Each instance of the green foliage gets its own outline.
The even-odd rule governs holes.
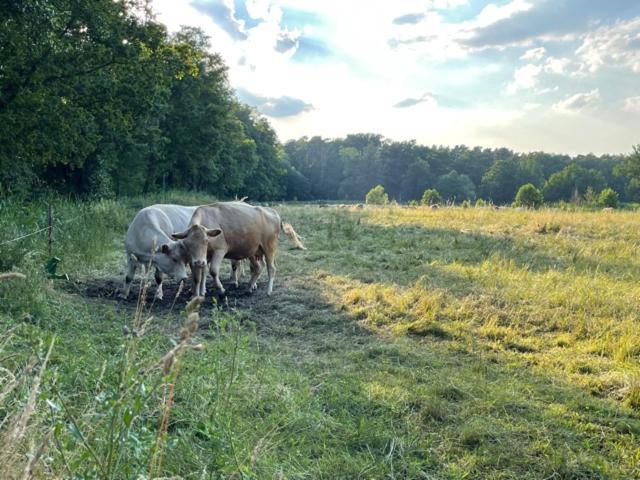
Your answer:
[[[598,204],[604,207],[617,208],[619,201],[619,196],[617,192],[610,188],[604,188],[598,196]]]
[[[496,161],[487,172],[483,175],[480,191],[484,198],[488,198],[495,203],[502,204],[511,202],[517,193],[518,185],[530,183],[536,185],[540,185],[543,179],[539,166],[535,162],[535,160],[529,157],[516,158],[515,156],[510,158]]]
[[[521,186],[518,191],[515,198],[515,202],[516,206],[520,206],[524,207],[533,208],[537,207],[541,205],[543,201],[543,196],[541,192],[533,185],[529,183]]]
[[[485,207],[487,206],[487,202],[483,199],[482,198],[478,198],[475,203],[475,207],[479,208],[480,207]]]
[[[590,205],[595,205],[598,201],[598,195],[593,188],[594,187],[589,186],[586,190],[584,197],[585,202]]]
[[[572,163],[559,172],[552,174],[546,182],[542,191],[544,198],[548,201],[570,200],[578,198],[586,193],[589,187],[596,191],[602,190],[605,186],[606,182],[602,173],[594,169],[589,169],[581,167],[576,163]]]
[[[428,189],[424,191],[421,200],[421,205],[431,205],[438,204],[442,203],[442,197],[438,191],[434,189]]]
[[[617,175],[625,176],[632,179],[640,180],[640,144],[632,146],[632,153],[628,155],[623,157],[623,161],[615,167],[614,172]]]
[[[3,72],[0,78],[0,189],[0,195],[19,193],[26,196],[34,189],[44,188],[91,198],[108,198],[176,187],[203,190],[218,196],[250,195],[255,199],[283,197],[286,171],[283,153],[275,135],[265,119],[237,103],[228,84],[224,62],[219,55],[210,53],[212,46],[202,31],[187,26],[174,35],[168,35],[164,26],[154,21],[144,0],[121,1],[91,0],[85,2],[44,0],[36,2],[5,2],[0,9],[0,64]]]
[[[383,185],[378,185],[374,187],[366,194],[365,201],[366,204],[377,205],[385,205],[389,203],[389,196],[385,191]]]
[[[447,174],[439,177],[436,183],[436,188],[442,197],[444,199],[449,201],[464,200],[471,200],[475,199],[475,187],[470,179],[467,175],[461,174],[453,170]]]

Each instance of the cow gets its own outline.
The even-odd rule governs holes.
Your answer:
[[[188,227],[183,231],[171,234],[172,239],[179,241],[188,253],[194,279],[194,295],[204,296],[206,292],[205,284],[207,262],[216,286],[221,295],[226,292],[219,279],[219,267],[224,258],[239,260],[248,258],[251,264],[251,279],[248,286],[249,291],[255,290],[262,266],[261,260],[263,256],[268,272],[268,281],[267,294],[271,296],[275,274],[275,259],[280,231],[284,231],[294,246],[300,249],[305,249],[291,224],[283,223],[277,212],[270,208],[255,206],[241,202],[221,202],[199,207],[194,212]]]
[[[182,282],[188,277],[186,269],[187,252],[182,244],[173,240],[170,236],[173,231],[186,227],[197,207],[165,204],[158,204],[144,208],[138,212],[129,226],[125,239],[125,248],[127,256],[127,272],[125,276],[125,283],[122,295],[125,299],[129,296],[131,284],[138,266],[142,265],[145,270],[153,264],[155,268],[155,278],[157,285],[156,296],[161,300],[163,296],[162,285],[164,273]]]
[[[170,233],[187,228],[193,214],[198,207],[166,204],[158,204],[144,208],[138,212],[129,226],[125,239],[125,246],[127,257],[127,270],[123,292],[121,296],[126,299],[129,295],[131,286],[137,266],[142,265],[145,270],[151,265],[155,265],[155,279],[157,284],[156,297],[161,300],[163,296],[162,282],[164,273],[180,282],[188,278],[186,267],[188,260],[187,252],[183,244],[172,239]],[[241,269],[240,261],[232,261],[232,268],[231,279],[237,288]]]

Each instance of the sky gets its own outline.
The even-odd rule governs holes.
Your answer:
[[[377,133],[395,141],[412,140],[427,145],[506,147],[522,152],[539,151],[574,154],[630,153],[632,145],[640,143],[640,0],[167,0],[152,0],[157,17],[172,33],[184,25],[199,27],[211,37],[212,50],[222,55],[229,69],[229,81],[238,98],[267,116],[282,142],[304,136],[343,137],[351,133]]]

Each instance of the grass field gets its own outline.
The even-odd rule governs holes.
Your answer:
[[[114,285],[124,268],[122,237],[137,208],[157,200],[192,204],[209,199],[174,193],[163,198],[139,198],[120,202],[77,203],[57,200],[53,208],[59,222],[83,216],[56,229],[53,252],[62,259],[58,269],[72,280],[45,280],[41,265],[49,258],[45,236],[37,235],[2,247],[0,271],[18,270],[28,278],[0,281],[0,328],[6,333],[0,343],[0,458],[8,477],[93,478],[126,478],[379,479],[553,479],[640,478],[640,309],[640,218],[636,212],[584,212],[382,207],[366,209],[294,205],[275,206],[305,240],[307,251],[290,250],[282,237],[274,295],[266,298],[263,282],[254,296],[231,295],[228,308],[216,308],[209,296],[198,317],[186,318],[184,294],[171,310],[172,298],[142,305],[117,301],[106,288],[104,298],[86,297],[86,285]],[[44,225],[45,205],[0,204],[0,243]]]

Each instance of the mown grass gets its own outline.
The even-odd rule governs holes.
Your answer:
[[[281,205],[276,207],[303,237],[307,251],[290,251],[282,239],[274,297],[267,298],[263,292],[229,310],[212,310],[192,341],[204,344],[203,351],[184,351],[178,372],[142,374],[179,341],[183,315],[156,314],[142,337],[123,336],[122,325],[132,325],[133,311],[114,302],[88,299],[41,275],[41,265],[48,255],[42,235],[4,256],[3,268],[27,272],[28,279],[0,283],[2,329],[17,327],[10,342],[2,345],[1,366],[31,379],[25,366],[40,362],[54,334],[56,339],[46,371],[29,441],[47,443],[34,477],[127,478],[177,475],[183,478],[514,478],[635,478],[640,476],[640,385],[637,302],[640,264],[637,259],[639,220],[634,212],[583,212],[405,208],[397,207],[347,209]],[[61,217],[76,210],[100,213],[55,242],[61,270],[78,279],[117,277],[122,269],[122,236],[136,208],[157,201],[208,202],[206,197],[175,193],[162,199],[140,198],[118,203],[77,204],[67,201],[56,207]],[[26,231],[42,220],[42,205],[19,206],[3,204],[2,236]],[[166,402],[167,385],[176,384],[159,471],[150,472]],[[108,477],[89,456],[87,443],[101,460],[112,448],[120,448],[123,457]],[[28,392],[27,384],[0,407],[3,418],[22,407]],[[119,444],[105,440],[114,425],[127,433]],[[82,442],[68,417],[72,416],[87,439]],[[123,396],[123,383],[136,386]],[[136,357],[126,356],[134,340]],[[15,454],[27,454],[29,440]]]

